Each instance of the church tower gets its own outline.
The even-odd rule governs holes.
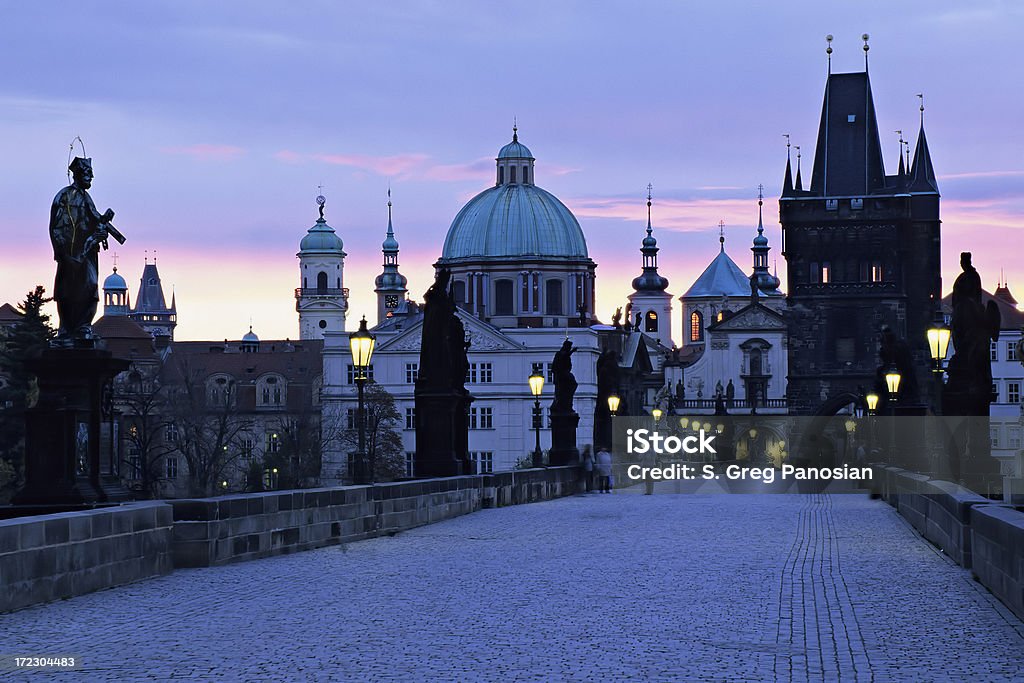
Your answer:
[[[114,265],[112,274],[105,279],[103,285],[104,299],[103,316],[128,316],[130,309],[127,283],[122,276],[118,274],[116,265]]]
[[[176,302],[173,295],[171,305],[167,307],[155,256],[152,263],[145,262],[134,309],[127,315],[157,340],[173,340],[173,335],[176,324]]]
[[[656,239],[653,235],[651,219],[651,188],[648,184],[647,206],[648,218],[645,237],[642,241],[643,272],[632,281],[633,293],[628,296],[632,312],[643,317],[638,329],[659,341],[663,346],[673,347],[671,314],[672,310],[672,295],[666,291],[669,281],[658,273],[657,254],[659,250]]]
[[[753,275],[756,279],[759,295],[767,299],[762,302],[780,313],[784,305],[782,298],[782,293],[779,289],[781,283],[778,277],[769,272],[768,262],[770,249],[768,238],[764,236],[763,215],[763,185],[759,185],[758,214],[757,234],[753,239],[751,250],[753,254]]]
[[[399,243],[395,237],[392,222],[392,210],[391,193],[389,188],[388,193],[388,221],[386,238],[382,244],[383,262],[383,272],[375,278],[375,290],[377,297],[377,325],[383,323],[387,318],[392,316],[394,312],[407,295],[407,278],[398,272],[398,265]]]
[[[343,286],[344,278],[343,274],[345,254],[342,241],[324,218],[325,198],[320,194],[316,199],[319,209],[319,217],[301,241],[299,253],[300,285],[295,291],[296,309],[299,315],[300,339],[322,339],[325,331],[344,331],[348,304],[348,289]]]
[[[865,71],[833,75],[829,67],[809,189],[793,188],[788,161],[780,206],[784,253],[788,271],[788,299],[789,378],[787,395],[791,414],[813,414],[824,404],[875,386],[880,337],[884,326],[906,341],[913,356],[917,382],[904,381],[903,386],[918,387],[919,393],[900,391],[903,404],[929,403],[931,387],[926,331],[939,306],[941,288],[939,194],[922,123],[912,167],[908,173],[885,174],[867,64],[868,41],[864,35]]]

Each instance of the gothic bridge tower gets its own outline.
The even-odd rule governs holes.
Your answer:
[[[809,189],[804,190],[799,180],[794,188],[789,158],[779,205],[788,278],[787,312],[789,373],[787,395],[792,414],[813,414],[824,403],[844,393],[873,388],[879,362],[879,337],[885,325],[908,343],[913,356],[919,395],[903,397],[909,403],[932,404],[926,331],[938,309],[941,292],[939,194],[923,126],[923,113],[912,165],[903,166],[902,145],[897,175],[885,174],[867,63],[868,43],[864,35],[865,71],[833,75],[829,67]]]

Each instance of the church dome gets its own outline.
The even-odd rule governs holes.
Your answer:
[[[476,195],[457,214],[448,231],[442,251],[442,262],[454,259],[511,258],[588,259],[588,252],[583,232],[573,213],[553,195],[534,184],[532,154],[518,139],[516,133],[512,142],[502,147],[497,158],[497,185]]]
[[[319,218],[302,239],[300,245],[301,252],[306,254],[315,253],[328,253],[334,255],[345,255],[343,251],[343,242],[331,226],[327,224],[324,218]]]
[[[113,272],[104,280],[103,287],[104,291],[115,291],[120,290],[127,291],[128,287],[124,278],[117,273],[117,268],[114,267]]]
[[[244,343],[258,343],[259,339],[257,335],[253,332],[251,326],[248,332],[243,336],[241,341]]]

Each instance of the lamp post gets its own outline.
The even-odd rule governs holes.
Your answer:
[[[544,375],[539,370],[535,370],[528,378],[530,390],[535,399],[533,409],[533,423],[535,430],[535,449],[532,456],[532,465],[536,468],[544,467],[543,458],[543,454],[541,449],[540,434],[542,419],[541,405],[539,400],[542,392],[545,380]]]
[[[930,353],[933,363],[933,374],[935,378],[935,394],[933,408],[937,414],[943,412],[941,407],[943,390],[945,367],[945,362],[951,335],[951,331],[944,323],[943,319],[939,313],[932,327],[927,330],[926,335]]]
[[[368,378],[368,371],[375,344],[375,339],[368,331],[365,316],[361,320],[359,329],[349,337],[350,348],[353,365],[354,380],[357,386],[358,404],[357,410],[358,448],[355,457],[355,469],[353,480],[355,484],[366,484],[371,482],[373,478],[372,468],[367,468],[366,437],[366,427],[364,397],[364,388]]]
[[[660,420],[663,415],[663,411],[659,408],[655,407],[657,408],[652,409],[651,413],[655,423],[656,429]]]
[[[876,392],[872,392],[867,394],[865,398],[869,415],[874,415],[876,411],[878,404],[879,400],[879,396]]]
[[[889,402],[894,403],[896,402],[901,381],[901,375],[895,365],[891,365],[885,374],[885,378]]]

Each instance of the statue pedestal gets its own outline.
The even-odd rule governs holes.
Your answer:
[[[92,348],[51,348],[29,363],[29,369],[38,377],[39,397],[37,404],[26,413],[26,436],[25,485],[11,502],[20,505],[77,504],[129,500],[132,495],[120,484],[118,456],[112,418],[111,380],[130,365],[129,361],[113,357],[109,351]]]
[[[468,410],[473,398],[468,392],[456,390],[418,390],[415,395],[416,433],[415,476],[423,478],[457,476],[474,473],[474,468],[468,454]]]
[[[554,466],[574,465],[579,463],[579,452],[577,446],[577,429],[580,417],[573,409],[569,411],[552,411],[551,416],[552,444],[549,454],[549,465]]]

